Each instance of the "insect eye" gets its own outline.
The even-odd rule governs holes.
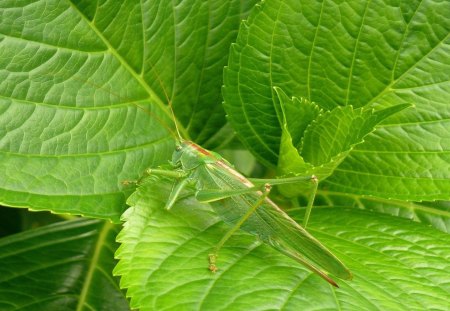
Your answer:
[[[181,151],[182,149],[183,148],[179,145],[176,145],[175,149],[178,151]]]

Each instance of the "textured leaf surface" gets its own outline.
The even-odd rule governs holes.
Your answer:
[[[114,241],[117,231],[115,227],[108,223],[90,220],[76,220],[63,222],[3,238],[0,242],[1,251],[0,256],[0,309],[5,311],[14,310],[128,310],[128,303],[118,286],[118,281],[110,275],[115,262],[113,255],[117,245]]]
[[[426,202],[408,202],[397,200],[388,200],[377,198],[355,195],[345,194],[321,190],[316,198],[315,202],[317,206],[338,207],[354,207],[360,209],[365,209],[400,217],[428,224],[443,232],[450,233],[450,202],[446,201]]]
[[[374,131],[376,126],[385,119],[410,106],[406,104],[394,106],[380,110],[359,108],[355,109],[351,106],[339,106],[325,112],[319,112],[313,103],[309,103],[306,99],[288,98],[281,89],[276,88],[278,99],[283,115],[280,154],[277,169],[280,176],[291,174],[307,176],[314,175],[321,181],[329,177],[352,150],[356,146],[362,143],[367,135]],[[302,195],[305,189],[296,185],[286,185],[281,188],[284,196],[293,197]]]
[[[304,97],[328,111],[338,106],[351,105],[356,108],[367,106],[380,108],[405,103],[415,104],[415,109],[408,109],[390,118],[354,150],[326,182],[326,187],[337,191],[411,200],[450,199],[449,116],[448,96],[450,89],[449,37],[450,29],[450,7],[443,1],[416,1],[395,5],[386,1],[362,1],[356,2],[296,0],[270,0],[261,4],[242,25],[236,44],[232,46],[229,64],[225,72],[225,106],[230,121],[245,144],[267,165],[275,165],[278,161],[281,133],[273,87],[281,87],[289,96]]]
[[[347,264],[354,274],[354,281],[339,281],[340,289],[334,288],[290,259],[272,250],[241,231],[234,235],[220,252],[217,263],[220,271],[213,275],[208,269],[208,255],[229,227],[222,223],[207,205],[197,203],[189,197],[178,203],[169,211],[164,210],[165,194],[171,190],[171,182],[161,182],[141,187],[130,199],[129,203],[134,205],[124,215],[125,225],[118,238],[122,244],[116,254],[120,261],[114,272],[121,276],[121,286],[128,288],[127,294],[131,299],[131,307],[143,310],[299,310],[422,310],[427,309],[448,310],[450,285],[450,237],[445,234],[427,226],[385,215],[345,209],[314,209],[310,232],[330,248]]]
[[[220,106],[220,90],[222,82],[222,67],[226,63],[229,43],[235,38],[239,22],[251,6],[252,0],[238,6],[239,1],[216,2],[210,3],[196,0],[184,1],[176,6],[166,1],[110,1],[99,4],[82,1],[41,0],[16,2],[4,1],[0,4],[0,172],[0,203],[11,206],[27,207],[118,220],[125,206],[125,199],[132,191],[121,184],[122,180],[138,178],[144,168],[167,162],[173,149],[172,139],[167,129],[172,123],[170,115],[164,105],[169,99],[173,101],[176,112],[193,137],[204,140],[224,124],[224,116]]]

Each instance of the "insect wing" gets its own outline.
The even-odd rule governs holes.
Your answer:
[[[241,229],[259,237],[262,241],[288,256],[303,264],[326,279],[321,269],[343,279],[351,279],[351,273],[340,260],[315,238],[277,206],[270,199],[266,199],[244,223]],[[198,168],[202,177],[202,187],[210,189],[239,189],[252,186],[251,182],[229,166],[225,168],[223,163],[208,164]],[[262,193],[258,191],[232,196],[216,202],[210,202],[217,214],[227,223],[233,226],[253,205]]]

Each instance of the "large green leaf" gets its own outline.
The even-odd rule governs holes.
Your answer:
[[[412,200],[450,199],[450,187],[450,132],[448,96],[450,89],[449,35],[450,29],[450,6],[444,1],[411,1],[394,4],[388,1],[353,1],[271,0],[261,3],[241,26],[237,42],[231,47],[229,64],[225,72],[224,90],[225,106],[230,121],[245,144],[267,165],[276,165],[279,158],[281,132],[273,87],[280,87],[288,96],[303,97],[327,110],[342,106],[386,108],[397,104],[412,103],[416,109],[408,109],[388,119],[351,152],[335,173],[326,180],[326,187],[336,191]]]
[[[362,211],[326,208],[313,211],[310,232],[330,248],[351,270],[355,278],[351,281],[338,280],[340,288],[336,289],[292,260],[278,253],[241,231],[232,236],[220,252],[217,263],[219,270],[215,275],[208,270],[208,255],[229,227],[221,222],[207,205],[198,203],[191,197],[184,198],[169,211],[164,209],[167,193],[171,191],[172,183],[159,181],[143,185],[128,201],[133,205],[124,215],[124,227],[118,238],[122,244],[116,254],[120,260],[114,272],[121,276],[121,286],[128,288],[127,294],[131,299],[131,307],[143,310],[322,310],[447,310],[450,287],[450,236],[428,226],[390,216]]]
[[[0,239],[0,265],[1,269],[0,278],[0,309],[4,311],[15,310],[129,310],[128,303],[119,287],[117,279],[112,277],[111,272],[115,264],[113,254],[116,248],[115,238],[117,231],[117,227],[105,222],[90,220],[76,220],[63,222],[14,235]]]
[[[177,115],[193,137],[204,140],[224,124],[224,114],[221,109],[220,89],[222,84],[222,68],[227,60],[228,45],[236,36],[240,19],[250,9],[252,0],[243,5],[236,1],[206,3],[199,0],[184,1],[176,6],[166,1],[110,1],[102,3],[83,1],[32,0],[19,2],[0,2],[0,155],[0,203],[10,206],[26,207],[118,220],[125,207],[125,199],[133,190],[122,185],[122,180],[138,178],[146,167],[166,163],[172,152],[173,140],[168,129],[173,122],[164,102],[172,101]]]

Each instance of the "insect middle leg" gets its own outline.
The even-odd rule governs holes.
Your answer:
[[[256,184],[264,182],[269,183],[273,185],[294,184],[300,182],[311,181],[312,187],[308,197],[308,201],[305,213],[302,224],[304,228],[306,228],[311,212],[318,188],[319,179],[314,175],[309,176],[298,176],[282,178],[268,179],[252,179],[250,180]]]

